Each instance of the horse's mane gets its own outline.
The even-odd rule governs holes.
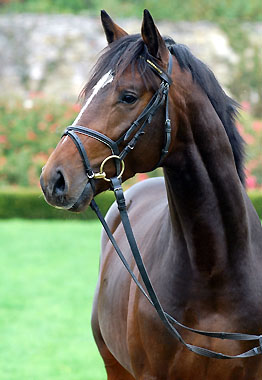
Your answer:
[[[242,183],[245,184],[244,163],[244,142],[237,129],[235,123],[238,111],[238,104],[225,93],[218,82],[213,73],[206,65],[194,56],[186,46],[176,43],[170,38],[165,38],[166,44],[171,54],[175,56],[181,69],[190,71],[193,78],[206,94],[220,119],[225,129],[231,145],[238,174]],[[146,83],[155,83],[156,76],[146,63],[146,58],[155,59],[149,55],[147,48],[139,34],[135,35],[128,35],[114,42],[104,50],[93,69],[91,77],[89,81],[82,91],[81,96],[85,96],[105,73],[111,70],[119,79],[129,65],[133,67],[137,64],[138,70]]]

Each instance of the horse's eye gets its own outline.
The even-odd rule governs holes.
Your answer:
[[[135,103],[137,99],[136,95],[130,94],[125,93],[120,96],[120,100],[122,103],[131,104]]]

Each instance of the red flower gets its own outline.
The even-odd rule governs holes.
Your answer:
[[[72,106],[72,110],[76,112],[80,112],[81,108],[81,105],[79,104],[73,104]]]
[[[251,175],[248,175],[246,179],[246,184],[248,189],[254,189],[256,188],[258,184],[257,185],[257,180],[255,176]]]
[[[45,122],[41,121],[38,123],[38,129],[42,131],[44,131],[46,129],[47,125]]]
[[[31,91],[29,94],[30,98],[32,99],[37,98],[42,99],[40,98],[44,98],[44,93],[40,91]]]
[[[7,138],[6,135],[0,135],[0,144],[5,144],[7,142]]]
[[[262,132],[262,121],[256,120],[253,122],[253,129],[257,132]]]
[[[52,123],[54,124],[50,125],[50,130],[51,132],[55,132],[57,130],[58,124],[56,123]]]
[[[245,142],[250,145],[254,144],[256,140],[255,139],[252,135],[248,134],[244,134],[243,139],[244,137]]]
[[[45,118],[46,121],[50,122],[54,120],[54,116],[52,114],[48,113],[47,113],[44,118]]]
[[[5,164],[7,160],[6,157],[2,156],[0,158],[0,167],[3,167]]]
[[[145,173],[138,173],[137,175],[137,179],[139,182],[149,178],[149,176]]]
[[[32,141],[36,140],[37,136],[35,132],[31,131],[28,131],[27,136],[28,140]]]
[[[243,138],[245,131],[244,133],[244,128],[242,124],[241,125],[239,121],[236,122],[236,126],[238,130],[238,131]]]
[[[250,102],[246,101],[243,101],[241,104],[242,109],[247,112],[250,112],[251,108],[251,106]]]

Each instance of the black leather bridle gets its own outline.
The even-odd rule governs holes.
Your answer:
[[[79,152],[83,162],[87,176],[94,192],[95,192],[95,188],[94,179],[103,179],[107,181],[110,181],[103,170],[105,163],[111,159],[114,159],[116,168],[116,174],[120,179],[124,170],[124,159],[129,152],[133,150],[139,138],[145,133],[144,130],[146,125],[150,123],[153,116],[162,104],[165,102],[165,115],[166,119],[165,124],[165,144],[162,150],[160,159],[156,167],[158,167],[168,152],[171,139],[171,126],[169,117],[168,96],[169,88],[172,83],[171,77],[170,77],[172,70],[172,57],[169,52],[169,60],[167,74],[151,61],[146,58],[146,62],[149,66],[162,80],[159,87],[145,108],[124,134],[116,141],[114,141],[105,135],[97,131],[78,125],[72,125],[67,127],[62,137],[67,135],[73,140]],[[106,158],[101,164],[99,173],[94,173],[82,142],[77,133],[86,135],[103,143],[110,148],[112,155]],[[132,134],[135,134],[120,153],[119,151],[119,145],[129,139]]]
[[[129,152],[133,150],[139,138],[144,132],[146,125],[149,124],[153,116],[160,106],[165,102],[165,143],[161,153],[158,165],[159,166],[168,152],[171,140],[171,125],[169,117],[168,104],[168,98],[169,88],[172,83],[170,76],[172,72],[172,57],[169,53],[169,61],[167,73],[151,61],[147,59],[146,61],[150,68],[162,79],[159,87],[143,111],[122,136],[116,141],[111,140],[110,138],[94,130],[78,125],[72,125],[67,128],[62,136],[69,136],[75,144],[80,154],[90,184],[95,194],[95,180],[99,179],[103,179],[111,183],[111,187],[115,194],[116,200],[127,239],[140,274],[147,292],[137,278],[126,260],[93,198],[90,205],[97,215],[123,264],[142,293],[154,307],[160,318],[169,331],[189,350],[202,356],[218,359],[224,359],[245,358],[255,356],[262,353],[262,335],[255,335],[238,333],[216,332],[210,332],[194,329],[183,325],[163,310],[146,270],[133,233],[128,216],[122,186],[121,179],[124,169],[124,159]],[[259,346],[253,348],[241,354],[232,356],[210,350],[186,343],[173,324],[183,328],[191,332],[213,338],[241,341],[247,341],[258,340]],[[101,164],[99,173],[94,173],[89,161],[87,154],[78,134],[83,134],[93,138],[105,144],[110,148],[112,155],[106,158]],[[103,169],[106,162],[114,158],[116,169],[116,175],[111,178],[107,178]],[[122,151],[119,153],[119,145],[129,139],[132,134],[133,136]]]

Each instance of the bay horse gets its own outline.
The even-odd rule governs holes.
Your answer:
[[[120,183],[140,172],[147,172],[158,166],[163,167],[164,178],[149,179],[133,186],[125,193],[127,210],[137,244],[159,301],[167,314],[193,329],[249,334],[262,334],[262,230],[260,221],[246,193],[243,161],[244,157],[244,144],[236,128],[237,103],[226,95],[209,68],[190,53],[187,47],[161,36],[149,12],[145,9],[141,34],[129,35],[111,19],[105,11],[100,14],[108,45],[96,64],[91,77],[83,92],[85,103],[73,124],[68,128],[44,167],[40,181],[46,199],[51,205],[77,212],[85,210],[90,204],[94,196],[110,188],[114,179]],[[104,362],[109,380],[205,380],[262,380],[262,356],[228,358],[254,348],[254,342],[250,341],[216,339],[177,327],[184,340],[190,344],[228,355],[224,361],[213,357],[197,355],[180,342],[162,322],[156,310],[141,292],[119,259],[107,235],[103,232],[99,277],[93,304],[92,327],[95,340]],[[141,281],[141,277],[125,235],[117,207],[114,203],[107,215],[106,220],[115,239],[134,275]],[[253,351],[261,354],[261,336],[260,346]],[[116,194],[120,187],[114,187]]]

